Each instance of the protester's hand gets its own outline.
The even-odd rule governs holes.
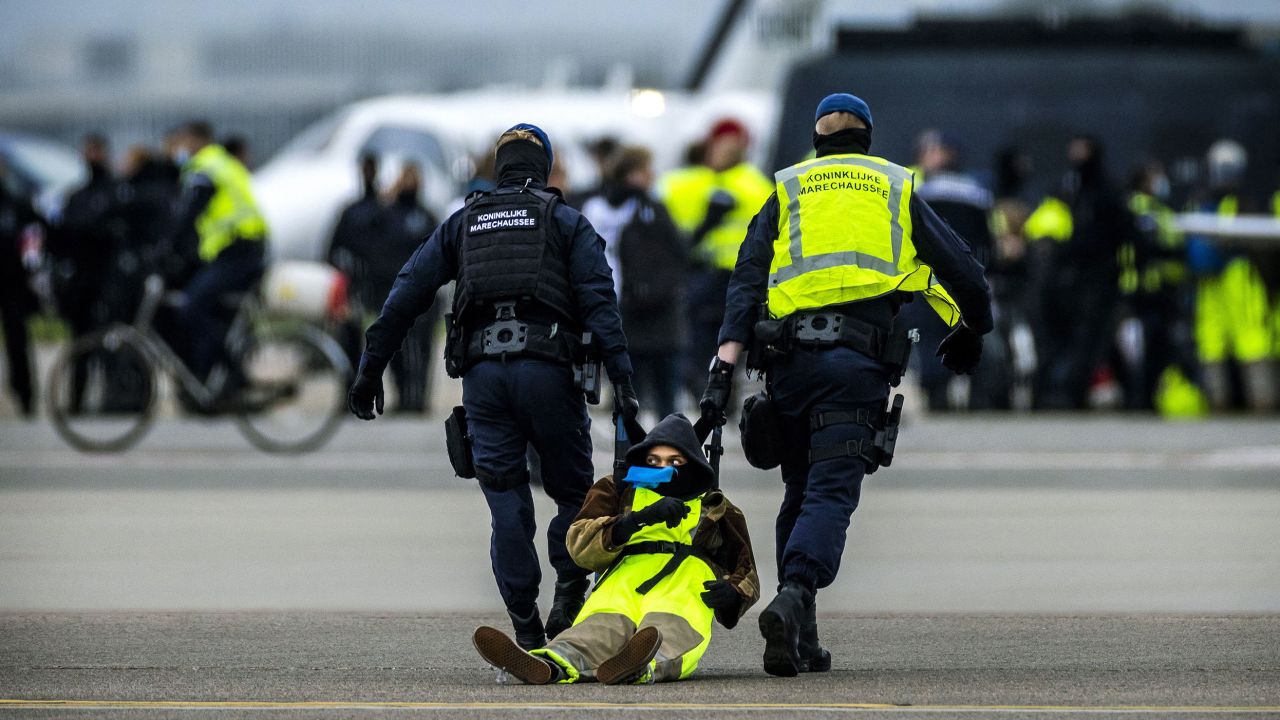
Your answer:
[[[348,407],[355,416],[363,420],[373,420],[375,416],[375,409],[378,416],[384,413],[384,391],[381,376],[373,377],[362,373],[358,374],[350,389],[348,399]]]
[[[689,512],[690,508],[677,498],[669,497],[664,497],[651,505],[633,513],[634,519],[642,526],[654,525],[660,523],[664,523],[669,527],[676,527]]]
[[[983,336],[961,323],[939,344],[936,355],[942,358],[943,365],[956,374],[969,374],[975,369],[980,360],[983,347]]]
[[[701,397],[699,404],[703,418],[711,418],[718,424],[723,424],[726,411],[731,393],[735,365],[724,361],[717,357],[713,362],[709,372],[707,385]]]
[[[741,602],[741,595],[731,582],[723,580],[704,581],[704,590],[700,596],[705,605],[712,610],[727,612],[737,612]]]

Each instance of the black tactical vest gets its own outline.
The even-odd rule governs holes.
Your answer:
[[[465,323],[483,322],[491,318],[494,303],[514,300],[524,305],[536,303],[566,321],[573,321],[577,314],[570,284],[566,242],[554,228],[553,209],[560,200],[556,195],[536,189],[522,189],[518,191],[481,194],[467,204],[460,248],[459,275],[455,296],[454,315]]]

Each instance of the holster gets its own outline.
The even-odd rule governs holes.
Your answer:
[[[770,470],[779,466],[783,460],[784,442],[782,420],[774,403],[765,390],[745,398],[740,422],[741,440],[745,456],[751,466],[765,470]]]
[[[809,454],[810,463],[841,457],[858,457],[866,463],[866,474],[872,474],[880,467],[887,467],[891,465],[896,448],[904,399],[901,394],[896,394],[884,410],[861,408],[854,411],[834,411],[816,412],[811,415],[811,432],[832,425],[846,423],[861,425],[872,430],[872,437],[868,439],[851,440],[843,443],[812,448]]]
[[[445,421],[446,445],[449,461],[458,477],[469,479],[476,478],[477,474],[474,464],[471,439],[468,426],[465,408],[461,406],[456,406]]]
[[[583,332],[581,343],[575,348],[573,362],[574,383],[576,388],[583,392],[587,403],[593,405],[598,405],[600,400],[603,365],[597,345],[591,332]]]
[[[446,313],[444,317],[446,336],[444,351],[445,370],[448,376],[455,379],[462,377],[466,369],[466,354],[467,344],[464,336],[464,332],[454,313]]]

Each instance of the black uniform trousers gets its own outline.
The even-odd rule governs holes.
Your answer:
[[[809,449],[844,444],[851,440],[871,439],[875,431],[868,427],[851,423],[839,423],[812,430],[811,417],[823,411],[855,411],[860,408],[884,409],[888,395],[890,375],[885,365],[859,352],[841,347],[818,349],[797,349],[788,357],[775,363],[768,371],[769,389],[783,421],[787,453],[781,467],[786,490],[776,523],[776,556],[780,582],[797,582],[813,591],[830,585],[837,575],[851,517],[859,503],[861,484],[868,467],[860,457],[843,456],[809,463]]]
[[[526,617],[535,607],[542,573],[534,540],[537,528],[526,460],[527,446],[532,446],[540,457],[543,488],[558,508],[547,529],[547,553],[560,581],[583,579],[590,573],[574,563],[565,546],[566,533],[593,483],[592,445],[584,394],[574,386],[572,369],[566,364],[527,358],[480,361],[463,376],[463,400],[473,444],[473,458],[478,474],[511,481],[513,489],[497,490],[481,484],[491,513],[491,561],[498,588],[508,610]]]

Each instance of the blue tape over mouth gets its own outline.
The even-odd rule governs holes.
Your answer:
[[[627,470],[626,481],[637,487],[642,487],[648,489],[653,489],[674,479],[677,471],[674,466],[662,467],[662,468],[646,466],[632,466]]]

